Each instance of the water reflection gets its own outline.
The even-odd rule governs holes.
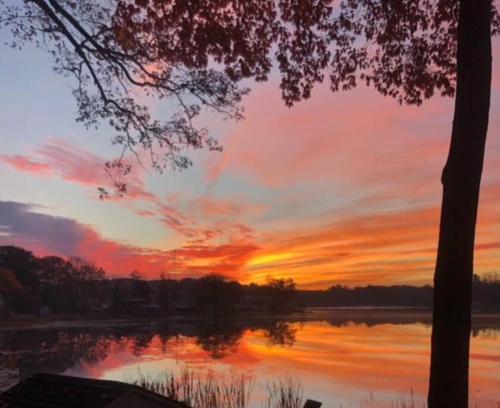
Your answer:
[[[197,326],[198,330],[196,335],[197,339],[196,342],[202,349],[208,352],[211,358],[216,359],[220,359],[227,356],[229,354],[236,352],[240,340],[244,333],[244,328],[234,322],[225,322],[215,321],[211,323],[205,322]]]
[[[251,373],[257,377],[269,378],[287,373],[302,378],[307,395],[336,406],[365,400],[370,390],[388,402],[392,396],[412,388],[417,396],[423,396],[427,386],[430,316],[424,312],[347,310],[333,312],[320,310],[313,313],[286,320],[274,319],[237,319],[193,321],[182,320],[159,323],[149,322],[131,326],[68,328],[48,330],[18,330],[0,331],[0,372],[17,371],[22,379],[36,372],[66,373],[123,380],[126,372],[136,367],[152,375],[166,368],[175,368],[177,361],[224,370],[234,369]],[[471,361],[471,382],[473,398],[487,408],[500,400],[498,388],[500,353],[500,319],[486,316],[475,320],[473,334]]]
[[[280,345],[287,346],[291,347],[295,343],[296,337],[299,327],[294,326],[287,322],[283,321],[274,321],[270,326],[270,327],[265,330],[265,334],[269,341],[270,345]]]
[[[36,372],[42,371],[56,373],[62,373],[78,364],[95,365],[107,358],[110,352],[128,351],[138,358],[148,349],[155,338],[159,340],[165,353],[169,341],[181,338],[194,338],[197,345],[213,359],[221,359],[238,351],[238,345],[246,330],[262,330],[270,345],[278,344],[292,346],[298,329],[291,326],[291,322],[271,320],[256,324],[226,320],[227,321],[193,321],[189,323],[160,325],[148,324],[141,326],[78,328],[51,330],[11,330],[0,333],[0,368],[18,370],[22,379]]]

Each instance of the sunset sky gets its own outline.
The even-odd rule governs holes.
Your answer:
[[[332,94],[327,85],[317,86],[311,99],[287,109],[281,100],[276,76],[262,84],[250,84],[252,91],[244,100],[245,119],[239,122],[224,121],[215,114],[204,114],[199,121],[224,145],[224,152],[189,152],[195,166],[182,172],[149,173],[136,164],[129,179],[130,193],[125,199],[101,201],[96,188],[107,185],[103,163],[118,156],[121,151],[110,143],[114,132],[106,126],[88,130],[75,121],[77,107],[71,95],[71,80],[53,74],[51,61],[45,52],[28,47],[21,52],[3,47],[0,68],[0,137],[3,143],[0,152],[0,245],[19,245],[42,255],[80,256],[105,268],[111,276],[124,276],[136,269],[148,278],[157,278],[162,271],[173,277],[201,276],[215,271],[244,282],[263,282],[267,275],[292,278],[303,288],[325,288],[335,284],[355,285],[374,284],[428,284],[432,282],[441,195],[440,174],[447,155],[454,100],[436,97],[419,107],[400,107],[394,100],[380,96],[372,89],[361,87],[348,93]],[[482,274],[500,272],[500,41],[494,42],[494,71],[491,114],[477,236],[476,271]],[[158,119],[169,114],[168,105],[147,99]]]

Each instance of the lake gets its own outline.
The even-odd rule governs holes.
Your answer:
[[[126,380],[138,375],[155,376],[170,370],[177,372],[187,365],[198,371],[211,370],[219,376],[242,374],[254,380],[253,407],[260,407],[264,391],[272,379],[293,377],[301,381],[305,397],[322,401],[325,407],[389,407],[399,401],[413,399],[420,407],[425,399],[429,364],[430,338],[431,329],[429,312],[416,310],[332,309],[316,309],[307,313],[279,320],[267,317],[189,320],[185,318],[154,322],[92,324],[86,323],[84,327],[68,327],[64,324],[50,328],[0,330],[0,372],[17,373],[23,378],[37,371],[43,371],[96,378]],[[475,316],[471,345],[471,406],[499,408],[500,404],[500,317],[491,315]],[[14,380],[4,374],[4,383]]]

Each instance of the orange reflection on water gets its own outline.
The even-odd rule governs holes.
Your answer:
[[[326,407],[335,407],[341,404],[350,404],[354,407],[361,406],[373,396],[376,406],[390,406],[403,392],[407,395],[412,391],[417,402],[424,401],[428,379],[430,340],[430,326],[421,323],[405,324],[379,324],[372,326],[357,324],[336,325],[325,321],[290,323],[290,328],[295,337],[293,344],[274,344],[265,329],[243,330],[240,336],[219,354],[215,355],[210,342],[203,343],[198,337],[185,335],[164,340],[158,335],[153,336],[148,344],[138,354],[136,344],[130,339],[119,346],[115,344],[106,359],[94,366],[80,366],[81,373],[89,376],[122,380],[139,372],[152,377],[166,370],[178,370],[185,363],[198,369],[210,368],[218,372],[238,372],[253,376],[256,381],[256,394],[261,394],[268,380],[289,375],[300,378],[303,385],[305,396],[323,401]],[[471,361],[471,399],[481,407],[496,407],[500,399],[499,381],[500,375],[500,342],[498,330],[480,331],[472,340]]]

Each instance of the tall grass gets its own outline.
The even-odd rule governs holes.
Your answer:
[[[370,390],[368,397],[361,403],[360,408],[377,408],[381,407],[396,408],[426,408],[426,402],[417,402],[413,393],[413,389],[410,389],[409,393],[401,392],[396,398],[389,402],[383,403],[377,400],[372,392]],[[338,408],[343,408],[341,404]]]
[[[171,371],[166,371],[159,375],[151,376],[145,375],[139,371],[135,376],[129,376],[126,381],[154,392],[184,403],[193,408],[248,408],[252,406],[259,406],[258,402],[252,401],[252,396],[255,386],[254,378],[241,374],[221,375],[211,370],[205,371],[196,371],[188,366],[183,366],[178,373]],[[264,397],[260,404],[260,408],[303,408],[304,398],[303,386],[298,378],[288,376],[271,381],[266,384]],[[361,408],[426,408],[425,402],[416,400],[412,389],[407,393],[401,393],[391,401],[381,402],[372,392],[356,407]],[[339,403],[338,408],[355,408],[354,404],[343,405]]]
[[[245,377],[243,374],[222,377],[216,375],[213,371],[203,372],[195,372],[188,367],[183,367],[178,375],[168,371],[156,377],[146,376],[139,372],[136,378],[127,381],[152,391],[184,403],[194,408],[247,408],[249,405],[250,397],[253,390],[254,382],[252,378]]]
[[[126,381],[157,393],[184,403],[193,408],[249,408],[255,382],[253,378],[240,374],[233,373],[229,376],[221,376],[212,371],[204,372],[197,372],[185,365],[177,375],[171,371],[166,371],[162,374],[153,377],[145,375],[138,370],[137,376],[126,378]],[[287,377],[268,383],[266,388],[267,392],[266,398],[261,408],[303,408],[303,389],[299,380],[291,377]]]
[[[264,408],[303,408],[303,389],[301,383],[298,379],[291,377],[285,377],[287,378],[275,380],[268,385],[268,397],[264,404]]]
[[[410,389],[410,390],[409,394],[401,393],[397,398],[391,405],[391,408],[425,408],[427,404],[424,402],[420,402],[415,401],[414,395],[413,393],[413,389]]]

